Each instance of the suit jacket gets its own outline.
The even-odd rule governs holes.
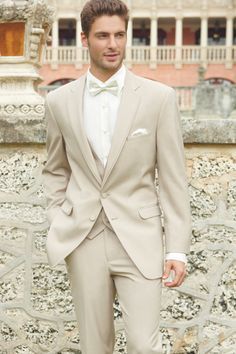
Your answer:
[[[189,200],[185,169],[184,151],[179,114],[173,89],[163,84],[136,76],[127,70],[124,86],[111,148],[103,178],[99,173],[83,127],[83,93],[86,75],[48,94],[46,101],[47,139],[48,158],[43,171],[48,206],[47,213],[50,225],[46,246],[50,265],[55,266],[78,246],[90,232],[102,208],[114,230],[130,257],[145,277],[152,279],[162,275],[163,267],[163,234],[160,204],[163,211],[165,235],[165,252],[189,252],[191,222]],[[155,174],[158,170],[159,198],[155,184]]]

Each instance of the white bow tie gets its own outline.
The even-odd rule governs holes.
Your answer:
[[[106,86],[101,86],[97,83],[93,81],[89,81],[89,91],[92,96],[95,96],[100,93],[104,91],[106,91],[112,93],[112,94],[117,96],[119,91],[119,87],[117,82],[118,81],[114,80],[105,85]]]

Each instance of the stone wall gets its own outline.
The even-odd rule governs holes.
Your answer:
[[[45,145],[2,145],[0,152],[0,304],[0,354],[39,354],[43,353],[58,354],[66,354],[79,353],[79,329],[76,322],[68,280],[64,263],[52,269],[48,266],[45,250],[45,241],[48,227],[45,214],[45,200],[41,177],[41,170],[46,158]],[[163,289],[163,294],[161,330],[163,335],[163,353],[214,354],[228,353],[234,354],[236,345],[235,322],[235,281],[236,273],[235,258],[236,214],[236,151],[234,145],[218,145],[186,144],[186,153],[193,222],[192,246],[188,261],[188,276],[183,286],[178,289]],[[114,306],[114,316],[117,330],[116,353],[126,353],[122,317],[117,300]]]

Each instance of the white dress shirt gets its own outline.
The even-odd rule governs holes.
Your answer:
[[[123,65],[120,70],[108,80],[104,83],[99,80],[88,71],[84,96],[84,124],[86,133],[89,141],[98,157],[102,162],[105,168],[111,145],[112,138],[116,121],[119,104],[124,84],[126,70]],[[91,96],[88,86],[90,81],[95,82],[102,87],[115,80],[117,81],[119,89],[117,96],[107,91],[104,91],[95,96]]]
[[[105,82],[103,82],[98,79],[88,70],[84,94],[84,103],[83,107],[84,125],[87,137],[94,151],[105,167],[110,149],[117,117],[118,109],[124,85],[126,70],[124,64],[116,73]],[[91,81],[97,83],[101,88],[105,86],[116,79],[118,86],[118,94],[117,96],[112,93],[107,91],[103,91],[94,96],[89,91],[89,82]],[[183,253],[166,253],[166,260],[172,259],[173,260],[178,260],[186,263],[186,255]]]

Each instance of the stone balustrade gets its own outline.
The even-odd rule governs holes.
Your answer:
[[[177,98],[178,103],[180,110],[184,116],[190,116],[194,117],[196,109],[196,87],[189,86],[182,86],[180,87],[175,87]],[[39,86],[39,92],[41,95],[45,97],[48,92],[57,88],[59,86],[55,85],[50,85],[48,86]],[[236,86],[236,85],[231,85],[232,89],[233,89],[232,94],[230,92],[230,98],[232,95],[232,100],[235,100]],[[212,90],[213,88],[217,86],[212,86]],[[233,110],[232,108],[230,114]]]
[[[205,48],[195,45],[190,46],[186,45],[181,47],[181,55],[180,60],[181,64],[202,64],[206,66],[208,64],[226,64],[226,59],[228,59],[226,46],[209,46]],[[175,64],[177,59],[176,54],[177,49],[176,46],[157,46],[155,52],[155,56],[151,58],[151,46],[133,46],[127,48],[127,54],[130,53],[129,57],[130,59],[129,65],[136,64],[143,64],[147,65],[154,61],[155,64]],[[47,47],[44,60],[44,64],[69,64],[76,65],[79,61],[81,65],[89,63],[88,49],[74,46],[60,46],[58,47]],[[232,65],[236,63],[236,46],[232,46],[230,49],[230,61]],[[202,60],[203,56],[203,52],[206,52],[206,58]]]

